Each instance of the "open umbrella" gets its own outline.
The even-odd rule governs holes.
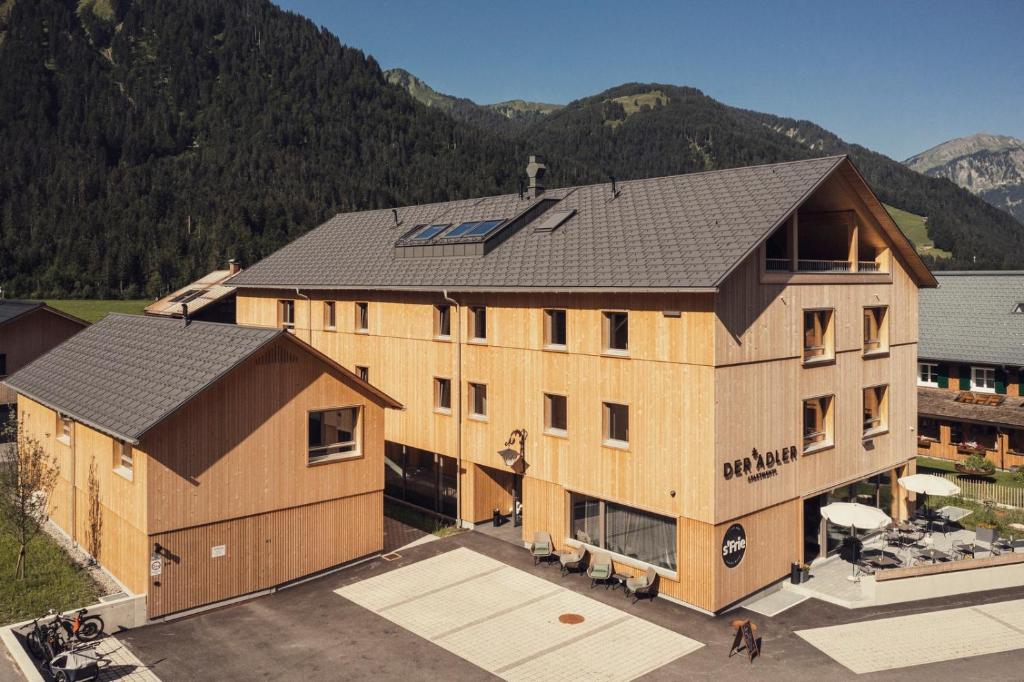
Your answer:
[[[820,514],[829,521],[839,526],[851,528],[851,536],[855,542],[858,528],[865,530],[875,530],[891,523],[890,517],[877,508],[850,502],[837,502],[821,507]],[[856,549],[855,545],[851,548],[854,552],[852,556],[852,580],[856,570]]]
[[[938,476],[927,474],[916,474],[904,477],[898,479],[899,484],[905,489],[912,492],[938,496],[952,496],[960,493],[961,489],[953,482]]]

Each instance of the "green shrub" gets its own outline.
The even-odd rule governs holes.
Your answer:
[[[977,471],[983,471],[990,474],[995,472],[995,465],[984,457],[977,455],[971,455],[963,461],[963,465],[965,468]]]

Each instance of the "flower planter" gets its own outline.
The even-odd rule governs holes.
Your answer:
[[[959,473],[972,476],[991,476],[995,471],[973,468],[965,466],[961,463],[956,463],[954,466]]]

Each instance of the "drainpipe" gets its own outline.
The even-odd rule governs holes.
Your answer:
[[[456,520],[461,526],[464,522],[462,516],[462,501],[461,497],[462,489],[461,479],[462,475],[462,389],[461,373],[462,365],[461,305],[448,295],[448,290],[441,290],[444,300],[455,307],[455,313],[456,327],[455,331],[456,347],[455,377],[456,397],[456,450],[457,462],[456,483],[457,500]]]
[[[297,287],[295,290],[296,295],[304,298],[307,302],[307,341],[312,347],[311,335],[312,325],[312,321],[311,298],[301,293]]]

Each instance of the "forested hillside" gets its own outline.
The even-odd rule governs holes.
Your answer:
[[[400,88],[387,84],[376,62],[300,17],[260,0],[84,0],[8,0],[0,4],[0,281],[8,295],[107,297],[154,296],[235,256],[247,265],[337,212],[492,193],[513,188],[521,159],[508,142],[419,105]]]
[[[425,106],[387,79],[375,61],[307,20],[260,0],[0,0],[0,284],[10,296],[135,298],[159,295],[235,257],[247,266],[337,212],[514,191],[528,152],[548,155],[550,185],[635,178],[848,152],[884,201],[926,217],[936,247],[954,252],[946,267],[1007,267],[1024,263],[1020,223],[947,181],[924,177],[883,156],[844,142],[816,125],[728,107],[694,89],[665,85],[627,84],[556,110],[521,103],[522,117],[494,108],[479,113],[468,99],[448,108]]]

